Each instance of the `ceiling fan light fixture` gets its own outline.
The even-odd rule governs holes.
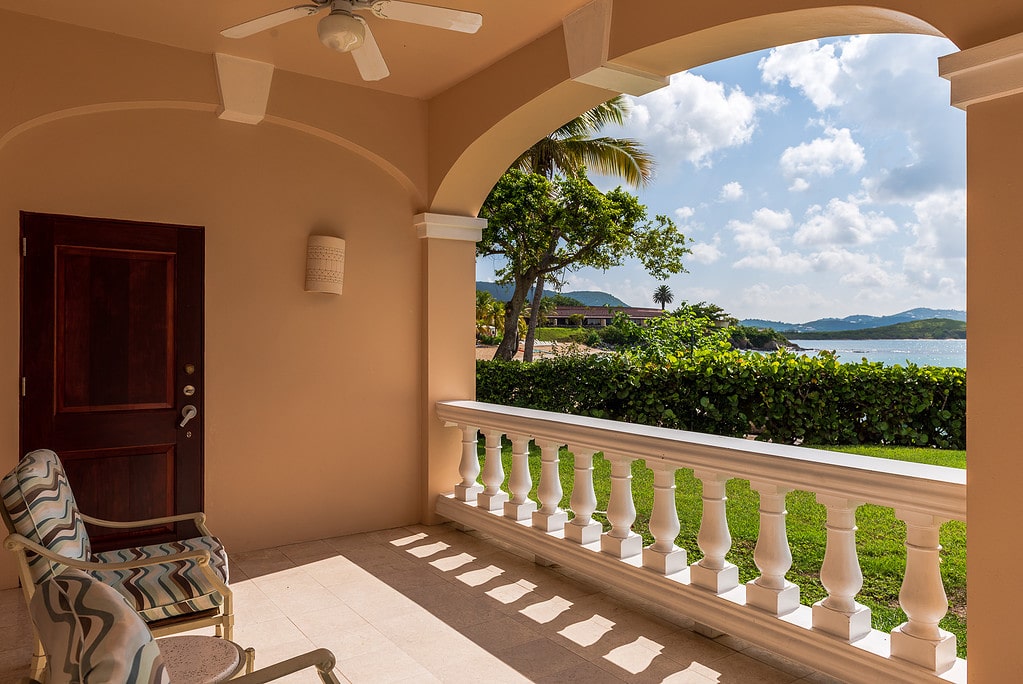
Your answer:
[[[362,46],[365,39],[365,26],[348,11],[344,10],[333,9],[327,16],[321,19],[317,27],[317,31],[320,41],[329,48],[338,52],[349,52]]]

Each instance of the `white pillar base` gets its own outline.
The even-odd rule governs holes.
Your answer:
[[[642,552],[643,558],[643,566],[662,574],[667,575],[682,571],[687,567],[687,550],[676,547],[671,552],[665,552],[657,551],[650,547],[645,547]]]
[[[608,533],[601,535],[601,551],[608,554],[621,559],[630,558],[642,553],[643,549],[642,545],[643,541],[641,535],[630,532],[628,537],[624,538],[613,537]]]
[[[871,632],[871,616],[869,608],[857,603],[854,611],[850,613],[835,610],[823,605],[822,601],[812,605],[812,624],[813,628],[841,638],[851,643],[865,636]]]
[[[545,532],[553,532],[563,530],[568,520],[567,513],[559,510],[557,513],[546,513],[542,511],[536,511],[532,513],[532,527],[539,529]]]
[[[500,491],[495,494],[491,495],[484,493],[477,494],[477,506],[486,510],[491,511],[502,510],[504,503],[508,501],[508,493]]]
[[[800,590],[798,586],[786,580],[782,589],[774,589],[762,586],[756,583],[756,579],[746,583],[746,604],[764,611],[776,616],[781,616],[792,612],[799,607]]]
[[[460,501],[467,502],[476,502],[479,494],[483,492],[483,486],[479,484],[468,486],[459,483],[455,485],[454,492],[455,498]]]
[[[564,526],[565,534],[565,538],[580,544],[589,544],[599,540],[603,531],[603,526],[598,522],[592,520],[585,525],[577,525],[573,521]]]
[[[504,516],[517,521],[521,521],[531,519],[531,515],[537,510],[537,503],[531,500],[524,501],[526,502],[516,504],[509,501],[503,504]]]
[[[943,630],[939,630],[941,638],[936,641],[915,637],[903,631],[906,622],[894,629],[891,633],[891,653],[892,657],[908,661],[928,669],[937,674],[941,674],[951,668],[956,663],[956,637],[952,634]]]
[[[731,590],[738,586],[738,567],[726,562],[723,569],[711,569],[703,567],[698,561],[690,566],[690,573],[691,584],[712,591],[716,594]]]

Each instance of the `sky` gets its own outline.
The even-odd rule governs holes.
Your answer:
[[[887,315],[917,307],[965,309],[965,113],[949,105],[949,83],[937,75],[937,57],[957,51],[951,41],[930,36],[870,35],[808,41],[740,56],[671,76],[670,85],[647,95],[629,98],[632,110],[625,126],[605,129],[604,134],[639,139],[658,163],[653,182],[633,191],[652,215],[669,215],[691,241],[686,273],[667,279],[675,302],[714,302],[736,317],[798,322],[858,314]],[[584,269],[566,275],[564,290],[603,290],[633,306],[655,306],[651,295],[661,282],[648,275],[636,259],[607,271]],[[494,280],[495,260],[477,259],[477,280]],[[594,183],[604,191],[619,185],[617,180],[595,176]]]

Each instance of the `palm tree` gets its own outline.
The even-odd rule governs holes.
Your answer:
[[[566,123],[535,143],[520,155],[512,166],[528,173],[537,173],[551,179],[557,173],[568,174],[587,169],[603,175],[617,176],[633,187],[645,185],[652,177],[655,164],[652,156],[642,147],[642,143],[634,139],[597,136],[601,129],[610,124],[622,124],[629,113],[629,105],[624,96],[620,95],[597,106]],[[544,276],[540,276],[534,286],[531,309],[524,345],[524,360],[531,361],[538,317],[546,281]],[[495,357],[501,353],[500,347]]]
[[[662,312],[664,311],[667,304],[669,304],[673,301],[674,296],[670,288],[667,284],[661,284],[655,291],[653,297],[654,302],[660,304]]]

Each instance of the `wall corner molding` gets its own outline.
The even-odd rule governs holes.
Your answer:
[[[445,239],[478,242],[482,239],[482,233],[487,224],[487,220],[473,217],[428,213],[421,213],[414,216],[413,223],[419,238]]]
[[[1017,94],[1023,93],[1023,32],[985,44],[940,57],[938,61],[940,76],[951,82],[951,104],[956,107],[965,110],[971,105]]]
[[[225,120],[254,125],[260,123],[265,117],[275,65],[217,52],[214,56],[221,106],[218,112],[218,117]]]
[[[651,73],[610,62],[608,58],[613,4],[613,0],[595,0],[565,17],[563,26],[570,76],[575,81],[607,90],[637,96],[643,95],[668,85],[669,81],[667,76]]]

